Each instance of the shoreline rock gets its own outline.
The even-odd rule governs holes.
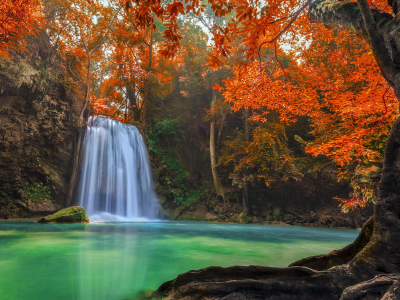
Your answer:
[[[89,218],[86,216],[84,208],[79,206],[73,206],[61,210],[51,215],[44,217],[43,217],[36,222],[40,223],[89,223]]]

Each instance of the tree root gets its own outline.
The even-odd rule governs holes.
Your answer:
[[[369,242],[373,232],[373,217],[370,217],[364,225],[359,235],[354,242],[341,249],[332,251],[328,254],[309,257],[299,260],[289,265],[289,267],[296,266],[304,266],[312,269],[321,271],[329,269],[334,266],[341,265],[350,262]]]
[[[335,272],[327,272],[315,271],[306,267],[275,268],[269,267],[250,266],[246,267],[242,266],[236,266],[227,268],[215,267],[210,267],[194,271],[190,271],[179,275],[176,279],[165,283],[152,295],[152,299],[159,299],[167,297],[169,299],[222,299],[226,300],[257,299],[325,299],[339,299],[342,289],[338,287],[333,279]]]
[[[390,274],[386,275],[376,275],[373,279],[359,283],[359,284],[346,288],[341,296],[340,300],[350,300],[373,299],[392,300],[396,299],[400,299],[400,274]]]
[[[287,268],[278,268],[254,266],[237,266],[225,268],[219,267],[210,267],[181,274],[175,279],[165,283],[152,295],[153,299],[166,298],[170,300],[179,299],[191,300],[204,299],[243,300],[260,299],[283,300],[297,300],[301,299],[312,300],[337,300],[342,296],[342,300],[373,299],[381,299],[380,295],[395,295],[399,282],[394,276],[385,274],[391,280],[380,277],[370,280],[374,275],[379,274],[380,263],[372,250],[374,242],[368,247],[364,247],[370,242],[373,229],[373,220],[371,217],[366,223],[355,241],[342,249],[334,251],[326,255],[321,255],[303,259],[292,264]],[[380,298],[370,298],[375,293]],[[392,299],[385,296],[385,300]],[[366,258],[371,255],[375,258]],[[364,294],[368,298],[362,298]]]

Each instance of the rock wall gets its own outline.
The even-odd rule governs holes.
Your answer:
[[[76,113],[79,108],[79,103],[66,88],[66,76],[63,72],[61,59],[52,49],[48,36],[44,31],[38,36],[29,38],[27,44],[27,51],[23,53],[11,52],[9,60],[0,57],[0,218],[32,217],[37,214],[44,214],[60,209],[65,202],[71,170],[77,127],[74,123]]]

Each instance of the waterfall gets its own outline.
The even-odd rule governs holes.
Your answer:
[[[81,161],[76,195],[77,203],[84,208],[91,222],[102,221],[142,221],[155,218],[156,212],[158,206],[153,185],[152,174],[146,147],[141,135],[135,126],[127,125],[115,120],[102,116],[90,116],[82,145],[80,157]]]

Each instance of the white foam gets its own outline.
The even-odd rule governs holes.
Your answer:
[[[100,213],[89,216],[90,223],[100,223],[121,222],[138,222],[142,223],[157,222],[163,222],[163,220],[142,217],[132,218],[125,217],[105,212]]]

